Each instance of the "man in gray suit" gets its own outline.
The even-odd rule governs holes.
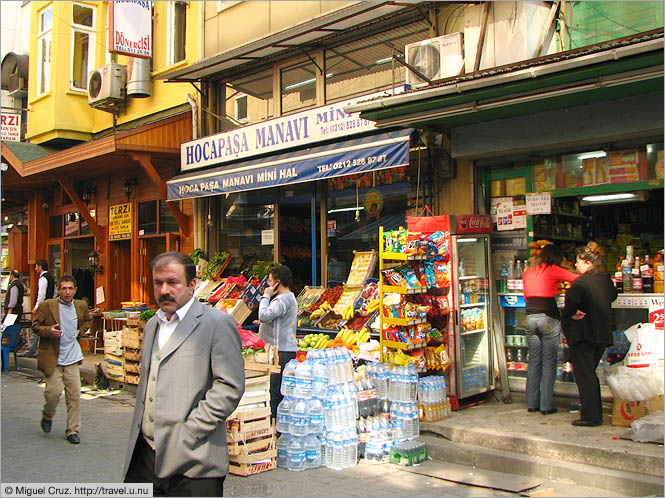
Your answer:
[[[194,297],[196,267],[188,256],[175,252],[158,255],[151,263],[155,298],[161,308],[145,327],[140,379],[123,474],[126,482],[153,483],[154,496],[223,496],[223,480],[228,472],[228,455],[225,420],[235,409],[244,392],[244,363],[241,351],[241,343],[236,324],[231,316],[200,303]]]

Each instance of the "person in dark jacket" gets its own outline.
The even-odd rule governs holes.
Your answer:
[[[12,270],[10,274],[10,281],[4,303],[4,314],[14,314],[18,315],[17,322],[20,321],[23,311],[23,298],[25,293],[25,289],[20,279],[20,272],[17,270]]]
[[[602,426],[602,408],[600,392],[600,384],[595,371],[606,347],[611,344],[611,303],[617,298],[617,291],[608,275],[602,272],[603,264],[600,248],[595,242],[589,242],[586,247],[577,248],[576,268],[583,275],[575,280],[567,291],[562,316],[562,327],[569,347],[575,380],[578,388],[581,410],[581,418],[572,421],[572,425],[581,426]]]

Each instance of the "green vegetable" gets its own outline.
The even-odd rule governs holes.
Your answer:
[[[146,310],[142,312],[141,313],[139,317],[142,321],[146,322],[156,314],[157,310],[158,309],[154,309],[150,310]]]
[[[205,252],[200,248],[197,248],[189,254],[190,257],[196,266],[197,264],[198,266],[200,258],[207,259]]]
[[[267,275],[270,270],[275,264],[271,261],[260,261],[253,265],[249,274],[257,276],[258,279],[261,280]]]
[[[207,280],[211,278],[218,273],[225,263],[230,256],[227,252],[223,251],[223,252],[215,254],[210,260],[203,271],[202,276],[202,280]]]

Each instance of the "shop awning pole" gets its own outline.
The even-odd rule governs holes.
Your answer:
[[[316,220],[316,183],[312,181],[311,190],[311,207],[310,211],[311,223],[311,238],[312,256],[311,260],[312,272],[312,285],[317,286],[317,259],[316,255],[317,251]]]

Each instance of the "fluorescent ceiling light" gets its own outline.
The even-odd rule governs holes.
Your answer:
[[[346,208],[341,208],[329,210],[327,211],[330,215],[330,213],[340,212],[355,211],[363,209],[363,207],[350,207]]]
[[[604,151],[593,151],[595,152],[591,152],[583,154],[578,156],[578,159],[581,160],[593,158],[597,158],[606,157],[607,153]]]
[[[634,200],[638,197],[633,193],[617,193],[619,194],[596,195],[586,196],[582,198],[583,201],[590,202],[603,202],[617,200]]]
[[[457,241],[459,243],[463,243],[476,242],[479,240],[476,238],[458,238]]]
[[[375,64],[379,65],[382,64],[389,62],[392,60],[392,57],[385,57],[387,58],[380,59],[375,61]]]
[[[316,77],[307,80],[292,84],[285,87],[284,86],[284,90],[289,90],[301,87],[316,82]],[[325,75],[327,79],[333,76],[333,73],[329,73]]]

